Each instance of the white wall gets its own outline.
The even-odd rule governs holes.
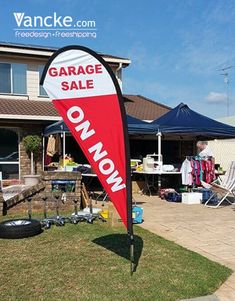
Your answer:
[[[210,141],[208,143],[209,146],[212,150],[214,154],[215,158],[215,163],[221,164],[221,165],[225,171],[228,167],[231,162],[231,161],[235,161],[235,139],[217,140]]]
[[[46,60],[36,59],[32,59],[22,58],[11,56],[5,57],[0,55],[0,62],[17,63],[27,64],[27,95],[23,96],[14,95],[6,94],[0,94],[0,98],[4,99],[8,98],[13,99],[21,99],[40,100],[50,100],[46,97],[39,97],[39,75],[38,66],[40,65],[44,65],[46,62]],[[119,84],[122,90],[122,69],[117,72],[116,71],[117,67],[112,65],[111,67],[114,73],[117,77]]]

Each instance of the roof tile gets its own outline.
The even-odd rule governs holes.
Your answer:
[[[47,116],[51,116],[55,117],[59,116],[51,101],[39,101],[31,100],[9,99],[0,99],[0,115],[18,115]],[[163,104],[158,103],[145,97],[138,95],[124,95],[124,101],[127,114],[136,118],[144,120],[153,120],[159,117],[168,112],[171,108]]]

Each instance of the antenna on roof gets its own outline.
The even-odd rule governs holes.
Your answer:
[[[229,65],[231,66],[224,67],[216,70],[218,71],[222,71],[223,72],[219,74],[224,77],[224,82],[226,86],[226,90],[227,104],[227,116],[231,115],[230,114],[229,110],[230,108],[229,90],[229,83],[230,83],[229,79],[229,75],[228,70],[235,67],[234,65]]]

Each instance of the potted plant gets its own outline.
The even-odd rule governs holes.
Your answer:
[[[39,156],[41,148],[41,137],[37,135],[27,135],[27,136],[23,138],[23,144],[25,148],[25,150],[29,157],[31,162],[31,174],[29,175],[24,176],[26,186],[27,185],[36,185],[39,181],[39,177],[41,176],[35,175],[35,164]]]

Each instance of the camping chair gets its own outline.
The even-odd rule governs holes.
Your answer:
[[[103,210],[99,208],[93,208],[92,206],[92,202],[91,198],[90,198],[85,185],[86,184],[82,183],[82,187],[81,191],[82,197],[82,203],[84,210],[83,208],[83,212],[94,214],[98,214],[98,213]]]
[[[235,188],[235,161],[232,161],[228,169],[225,174],[224,178],[222,180],[219,178],[210,184],[203,182],[202,183],[203,186],[212,190],[212,194],[208,200],[206,201],[205,206],[213,208],[216,208],[220,206],[225,199],[229,204],[233,204],[228,198],[229,195],[235,196],[234,192]],[[217,205],[213,206],[214,205],[208,205],[208,204],[216,195],[220,195],[221,197]]]

